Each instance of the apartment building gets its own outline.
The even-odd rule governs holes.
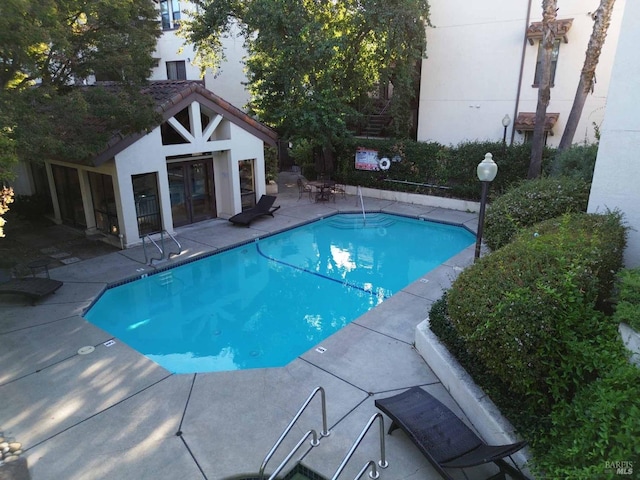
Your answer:
[[[506,139],[507,143],[529,141],[533,132],[540,74],[541,26],[542,12],[541,3],[530,0],[480,0],[472,2],[465,0],[430,0],[432,26],[427,28],[427,58],[423,61],[417,137],[419,141],[435,141],[445,144],[455,144],[465,141]],[[594,21],[593,17],[600,0],[558,0],[557,22],[558,34],[553,50],[551,97],[545,123],[547,145],[557,147],[572,106]],[[573,143],[593,142],[604,118],[608,89],[626,0],[617,0],[598,66],[593,93],[588,97]]]
[[[204,79],[206,88],[212,91],[233,105],[239,108],[244,108],[249,100],[249,94],[244,85],[246,78],[244,71],[243,58],[246,52],[244,45],[244,39],[238,35],[237,29],[232,29],[231,34],[222,39],[225,54],[225,58],[219,68],[214,72],[209,70],[203,75],[198,66],[194,64],[195,52],[193,45],[185,44],[185,40],[177,34],[181,19],[188,15],[195,7],[192,3],[178,0],[154,0],[158,7],[160,20],[163,33],[158,42],[154,56],[157,60],[157,65],[151,72],[150,80],[197,80]]]

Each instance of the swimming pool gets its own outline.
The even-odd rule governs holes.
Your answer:
[[[473,243],[474,235],[461,227],[387,214],[367,214],[365,222],[361,214],[342,214],[329,217],[129,282],[106,290],[85,315],[86,319],[174,373],[206,372],[283,366],[355,319]]]

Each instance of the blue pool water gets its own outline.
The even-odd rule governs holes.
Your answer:
[[[86,319],[174,373],[205,372],[283,366],[355,319],[473,243],[475,237],[464,228],[386,214],[368,214],[364,226],[362,215],[344,214],[330,217],[106,290],[86,314]]]

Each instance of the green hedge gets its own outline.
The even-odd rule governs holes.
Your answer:
[[[633,461],[637,470],[640,456],[640,420],[640,368],[628,362],[628,355],[624,349],[615,328],[616,323],[604,322],[605,328],[600,332],[592,332],[595,341],[581,344],[584,350],[578,353],[582,359],[595,355],[599,360],[602,375],[591,382],[579,384],[570,401],[560,400],[552,406],[548,416],[525,415],[522,404],[530,399],[530,395],[515,395],[498,379],[490,375],[478,359],[467,351],[464,341],[457,333],[448,314],[446,294],[434,303],[429,313],[430,328],[456,357],[464,368],[513,422],[532,447],[534,455],[530,468],[537,478],[600,478],[607,479],[620,478],[605,462],[620,461]]]
[[[567,176],[578,179],[590,184],[592,180],[595,166],[598,149],[598,144],[590,145],[575,145],[561,152],[557,152],[553,158],[550,170],[552,176]]]
[[[640,368],[630,364],[621,349],[621,341],[617,338],[606,346],[612,359],[602,377],[582,387],[570,402],[561,402],[555,405],[550,416],[550,427],[540,435],[533,438],[531,443],[535,453],[534,471],[542,478],[589,479],[593,478],[604,479],[635,478],[628,469],[625,475],[618,474],[615,462],[625,462],[637,476],[640,462]]]
[[[498,175],[492,183],[490,192],[492,196],[498,196],[514,183],[526,178],[530,159],[530,144],[518,144],[504,148],[501,142],[474,142],[462,143],[456,146],[447,146],[432,142],[419,142],[408,140],[396,140],[366,139],[352,138],[336,147],[336,162],[332,175],[337,179],[348,184],[387,190],[426,194],[472,200],[479,200],[481,189],[476,172],[477,164],[483,160],[486,153],[491,152],[499,168]],[[392,161],[390,169],[385,171],[363,171],[355,169],[355,155],[357,147],[361,147],[378,150],[379,157],[396,158],[401,161]],[[307,176],[312,177],[316,174],[309,149],[298,148],[294,145],[293,155]],[[545,148],[543,163],[545,171],[549,170],[553,151]]]
[[[542,222],[519,233],[510,244],[485,257],[461,273],[445,296],[433,305],[429,315],[432,329],[529,442],[534,454],[531,470],[540,478],[618,478],[615,462],[626,462],[637,473],[640,456],[640,369],[629,362],[617,330],[619,318],[608,316],[594,307],[602,306],[618,285],[618,311],[624,297],[632,304],[637,304],[639,271],[625,271],[619,275],[626,235],[620,214],[614,212],[602,215],[572,214]],[[624,283],[632,285],[630,293]]]
[[[452,354],[464,369],[471,375],[475,382],[483,387],[485,391],[496,403],[504,408],[513,398],[508,389],[499,379],[485,368],[476,356],[468,350],[465,342],[456,329],[448,313],[448,294],[446,291],[440,299],[436,300],[431,306],[429,313],[429,328],[433,332]]]
[[[615,319],[617,323],[625,322],[636,331],[640,332],[640,268],[622,270],[618,277],[618,284],[617,303],[615,311]]]
[[[531,180],[527,180],[516,184],[503,195],[492,202],[487,212],[483,239],[493,251],[509,243],[514,235],[524,227],[567,213],[576,212],[585,212],[587,207],[589,192],[589,184],[578,178],[564,177],[549,177]]]
[[[512,392],[526,400],[519,407],[529,416],[547,415],[556,402],[570,399],[579,385],[598,376],[603,363],[599,355],[587,354],[595,349],[599,338],[606,338],[615,328],[614,323],[595,310],[595,306],[610,298],[615,274],[621,267],[626,235],[619,213],[611,213],[604,215],[573,214],[544,222],[520,234],[512,243],[481,259],[457,278],[448,294],[447,307],[454,328],[464,341],[468,351],[479,359],[483,366]]]

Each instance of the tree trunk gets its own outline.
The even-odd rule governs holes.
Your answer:
[[[592,32],[586,52],[585,59],[573,104],[558,149],[560,151],[570,147],[572,144],[587,96],[593,91],[595,72],[607,33],[610,22],[615,0],[601,0],[600,4],[594,15],[594,24]]]
[[[543,10],[542,25],[542,38],[541,42],[543,51],[541,62],[542,73],[538,87],[538,98],[532,143],[530,163],[528,173],[528,178],[531,179],[539,177],[542,169],[542,156],[544,148],[545,124],[546,112],[550,97],[551,69],[552,52],[554,43],[556,36],[557,27],[555,22],[557,14],[557,0],[543,0],[542,6]]]

